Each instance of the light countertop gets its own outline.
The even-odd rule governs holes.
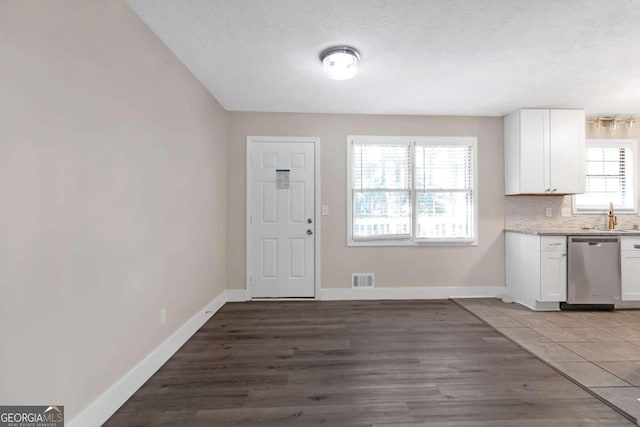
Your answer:
[[[602,229],[598,230],[588,229],[584,229],[578,228],[580,229],[505,229],[506,232],[513,232],[525,234],[539,235],[543,236],[547,235],[580,236],[640,236],[640,230],[632,230],[628,229],[618,230],[612,230]]]

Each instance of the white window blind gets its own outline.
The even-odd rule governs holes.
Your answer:
[[[420,239],[429,238],[472,238],[474,223],[472,149],[471,145],[425,145],[421,144],[416,146],[415,174],[416,202],[416,238]]]
[[[592,213],[607,212],[611,201],[614,206],[614,211],[622,213],[637,213],[636,166],[636,140],[587,140],[586,155],[586,193],[574,196],[574,213]]]
[[[350,223],[348,241],[357,244],[372,244],[376,241],[402,245],[430,243],[474,243],[476,234],[475,155],[475,138],[451,137],[350,137],[349,152],[349,201]]]
[[[410,148],[409,144],[364,144],[354,143],[352,160],[353,234],[353,239],[382,238],[409,238],[411,234],[411,189]]]

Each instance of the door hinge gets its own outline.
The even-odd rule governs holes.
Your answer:
[[[249,221],[250,225],[252,225],[252,217],[250,214]]]

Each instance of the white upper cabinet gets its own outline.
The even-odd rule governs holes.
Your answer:
[[[504,121],[505,137],[505,195],[519,194],[576,194],[583,193],[585,188],[585,115],[583,110],[557,109],[520,109],[506,116]]]

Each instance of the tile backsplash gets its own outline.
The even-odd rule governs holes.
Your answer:
[[[505,228],[510,229],[578,229],[584,227],[592,227],[596,226],[607,229],[608,219],[607,214],[591,215],[573,215],[566,217],[562,217],[562,208],[568,208],[571,212],[572,204],[572,196],[505,196]],[[640,225],[640,217],[636,214],[616,214],[618,222],[617,229],[629,229],[636,225]],[[552,212],[551,218],[546,216],[546,208],[551,208]]]

